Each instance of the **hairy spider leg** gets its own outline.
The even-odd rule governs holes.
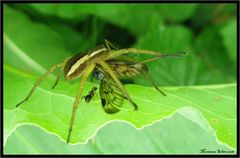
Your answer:
[[[75,119],[76,112],[78,107],[81,94],[82,94],[83,86],[88,77],[94,69],[95,65],[96,64],[93,64],[89,66],[83,73],[82,77],[80,81],[79,87],[77,93],[73,107],[72,112],[70,123],[68,135],[67,139],[67,143],[69,143],[72,130],[72,129]]]
[[[163,54],[160,56],[154,58],[143,60],[145,61],[138,62],[140,63],[144,63],[156,60],[162,58],[169,58],[167,57],[172,58],[176,58],[183,57],[183,56],[188,54],[185,52],[178,52],[178,53],[164,54]]]
[[[65,62],[63,62],[58,64],[57,64],[53,66],[42,76],[36,81],[33,87],[29,93],[28,94],[26,98],[16,105],[16,107],[20,106],[20,105],[29,99],[35,90],[37,86],[39,86],[41,82],[47,78],[49,74],[53,72],[56,68],[63,67],[65,64]]]
[[[134,107],[134,110],[138,110],[137,104],[133,102],[133,101],[130,97],[128,93],[125,89],[124,87],[115,74],[106,62],[102,61],[99,62],[99,63],[105,71],[109,73],[111,77],[116,83],[119,87],[120,89],[130,102]]]
[[[162,57],[171,56],[171,54],[166,54],[162,53],[149,50],[143,50],[132,48],[127,48],[129,49],[112,50],[110,50],[114,53],[109,53],[109,54],[106,60],[113,59],[119,56],[130,53],[137,54],[146,54],[155,55],[159,57]],[[178,54],[185,55],[188,53],[184,52],[178,52],[180,53],[175,53],[175,55]]]
[[[117,47],[112,44],[111,42],[106,39],[105,40],[105,45],[109,51],[112,51],[111,47],[114,49],[112,50],[117,50]],[[128,60],[133,61],[134,61],[132,57],[127,56]],[[116,53],[115,51],[114,53]],[[124,55],[126,55],[125,53]]]

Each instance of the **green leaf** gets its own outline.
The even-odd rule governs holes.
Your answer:
[[[229,56],[234,62],[236,61],[237,49],[236,50],[237,46],[237,29],[236,18],[231,20],[225,25],[227,26],[224,26],[220,31],[222,32],[220,32],[223,38],[223,42],[226,49],[227,49]]]
[[[6,63],[22,69],[23,70],[33,72],[40,74],[44,73],[49,67],[53,65],[53,63],[57,64],[59,61],[63,61],[64,58],[71,56],[70,52],[65,49],[64,41],[60,35],[48,26],[30,20],[28,16],[19,11],[15,10],[11,8],[4,4],[4,51],[5,49],[4,55],[4,62]],[[48,60],[51,59],[51,62]]]
[[[48,23],[50,27],[61,35],[64,40],[64,41],[66,48],[67,49],[73,54],[79,53],[79,51],[83,51],[86,46],[85,47],[86,43],[87,43],[85,38],[78,32],[73,29],[68,25],[59,22],[53,21],[51,21]]]
[[[165,53],[187,52],[189,54],[181,58],[165,58],[157,60],[153,62],[146,63],[148,66],[149,71],[154,81],[159,85],[167,86],[170,85],[191,85],[196,84],[196,72],[198,68],[196,56],[195,56],[191,47],[192,33],[189,29],[183,26],[177,26],[179,25],[171,26],[167,26],[163,25],[156,20],[151,24],[151,27],[145,35],[140,37],[137,43],[134,47],[139,48],[153,50],[158,52]],[[136,78],[137,83],[142,83],[140,84],[146,85],[146,80]],[[143,60],[144,59],[150,59],[149,55],[139,55],[139,59]],[[192,67],[192,71],[189,73],[189,67]]]
[[[102,127],[92,139],[86,144],[69,145],[63,142],[53,135],[46,132],[38,127],[26,125],[17,128],[9,138],[4,150],[4,154],[46,154],[44,153],[53,154],[120,154],[118,153],[127,154],[183,154],[187,153],[196,154],[201,154],[200,149],[206,149],[212,151],[220,150],[229,151],[229,154],[234,154],[234,149],[227,146],[218,141],[215,136],[213,130],[198,110],[187,107],[180,109],[172,116],[157,122],[140,130],[138,130],[125,122],[113,121]],[[108,139],[110,135],[111,139]]]
[[[101,19],[118,26],[121,27],[126,28],[133,33],[138,35],[141,34],[145,33],[148,27],[150,22],[152,21],[152,17],[158,16],[159,17],[157,12],[154,10],[158,10],[156,8],[156,4],[100,4],[91,4],[83,3],[81,4],[70,4],[66,5],[60,4],[31,4],[31,6],[37,10],[46,14],[53,15],[53,14],[60,17],[69,19],[73,19],[78,20],[78,18],[84,15],[93,15],[98,17]],[[161,18],[159,18],[159,21],[161,21]],[[138,15],[141,14],[141,16]]]
[[[173,22],[181,22],[186,20],[190,18],[194,12],[196,7],[199,6],[196,4],[161,4],[156,6],[156,9],[157,7],[159,13],[165,20]]]
[[[209,122],[215,131],[219,140],[228,144],[233,147],[235,147],[236,129],[236,85],[234,84],[227,85],[205,86],[165,88],[163,89],[167,96],[166,98],[160,94],[154,89],[135,85],[128,85],[126,88],[139,107],[139,111],[133,111],[133,107],[126,100],[122,109],[118,114],[110,115],[105,113],[100,105],[99,97],[97,97],[90,103],[81,102],[77,112],[76,119],[71,138],[71,143],[86,142],[89,138],[93,136],[97,129],[105,123],[112,120],[123,120],[129,122],[138,128],[145,126],[157,120],[160,120],[172,114],[177,110],[182,107],[190,106],[198,109]],[[38,88],[31,98],[19,108],[15,108],[15,105],[23,99],[35,82],[31,77],[23,73],[8,66],[4,66],[4,132],[4,141],[18,125],[29,123],[36,124],[57,135],[62,139],[66,140],[71,112],[75,94],[78,84],[72,84],[64,82],[61,82],[55,90],[50,90],[50,80],[46,81],[49,85],[44,84]],[[83,94],[86,94],[92,85],[88,83]],[[6,98],[12,98],[10,100]]]
[[[6,145],[4,149],[4,153],[7,154],[80,154],[78,153],[85,154],[92,153],[99,154],[99,151],[91,144],[86,144],[70,145],[62,141],[57,137],[47,132],[41,128],[31,125],[25,125],[18,127],[12,134],[9,138]]]
[[[40,12],[42,13],[41,15],[39,11],[37,11],[32,7],[28,4],[20,5],[16,3],[16,4],[11,5],[15,8],[13,9],[19,10],[23,12],[33,19],[34,19],[34,22],[40,23],[50,27],[59,34],[62,38],[68,50],[73,52],[76,53],[79,51],[82,51],[86,49],[80,49],[82,48],[86,48],[85,44],[91,44],[91,42],[86,42],[86,39],[76,28],[72,27],[79,24],[79,22],[75,20],[73,21],[70,20],[57,18],[50,13],[46,15],[47,14],[43,11]],[[42,8],[43,7],[39,8],[44,10],[44,7]],[[52,16],[47,16],[50,15]]]
[[[202,66],[203,72],[202,76],[209,76],[209,83],[224,83],[235,82],[236,80],[236,66],[234,62],[232,62],[230,58],[228,53],[224,47],[223,43],[223,39],[219,33],[219,27],[217,26],[212,26],[214,27],[209,27],[204,30],[203,31],[195,40],[194,47],[195,52],[202,60]],[[204,71],[204,69],[208,69],[208,71]],[[205,83],[207,82],[201,82],[203,83],[201,84]]]
[[[216,26],[225,25],[227,21],[236,16],[236,5],[234,4],[227,3],[209,4],[205,3],[205,4],[198,5],[198,6],[195,11],[190,20],[191,26],[191,27],[197,34],[202,30],[209,27]]]

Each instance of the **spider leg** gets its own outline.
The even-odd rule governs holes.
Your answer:
[[[60,63],[53,66],[42,76],[38,79],[31,90],[28,94],[26,98],[16,105],[16,107],[20,106],[20,105],[29,99],[35,90],[37,86],[39,86],[41,82],[47,78],[49,74],[53,72],[56,68],[63,67],[65,64],[65,62],[61,63]]]
[[[149,73],[147,72],[145,72],[144,75],[151,83],[157,91],[159,91],[162,95],[166,96],[166,94],[158,88],[154,81],[152,79]]]
[[[85,70],[85,72],[83,72],[83,75],[81,79],[79,87],[77,93],[73,107],[71,117],[69,128],[68,136],[67,139],[67,143],[69,143],[72,130],[73,124],[74,124],[75,116],[79,103],[80,97],[82,93],[83,87],[84,84],[88,77],[91,73],[93,70],[95,66],[95,64],[93,64],[89,66],[88,69]]]
[[[164,57],[180,57],[184,55],[188,55],[187,54],[186,52],[180,52],[172,54],[166,54],[149,50],[143,50],[132,48],[128,48],[128,49],[112,50],[110,50],[114,53],[110,53],[107,58],[106,60],[112,59],[122,55],[130,53],[137,54],[146,54],[155,55],[159,57],[159,58]]]
[[[117,50],[117,49],[111,42],[106,39],[103,41],[105,42],[105,46],[106,46],[108,50],[112,50],[111,47],[115,50]]]
[[[160,92],[162,95],[166,96],[166,94],[160,90],[151,77],[148,71],[147,65],[144,64],[144,62],[147,62],[158,59],[161,57],[157,57],[155,58],[150,59],[146,60],[145,60],[136,64],[137,65],[142,65],[138,67],[142,68],[137,70],[140,71],[144,76],[147,80],[149,80],[156,90]]]
[[[59,73],[57,75],[56,81],[55,82],[51,89],[54,89],[58,83],[60,79],[62,72],[63,71],[59,71]]]
[[[161,58],[169,58],[167,57],[174,58],[178,58],[184,56],[182,55],[187,55],[187,54],[183,52],[179,52],[179,53],[163,54],[160,56],[153,58],[148,59],[140,62],[138,63],[144,63],[149,62],[160,59]]]
[[[120,89],[126,97],[134,107],[134,110],[138,110],[137,104],[132,101],[134,100],[132,100],[122,84],[119,80],[115,74],[106,62],[102,61],[99,62],[99,63],[103,68],[104,69],[109,73],[112,78],[116,83],[119,87]]]

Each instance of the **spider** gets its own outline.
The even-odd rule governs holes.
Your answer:
[[[26,97],[26,98],[15,106],[18,107],[29,99],[35,90],[37,86],[51,74],[55,69],[59,68],[63,69],[64,75],[66,80],[73,80],[77,78],[81,77],[80,82],[75,99],[72,110],[67,139],[67,143],[69,143],[71,134],[75,119],[76,112],[78,108],[83,89],[84,83],[92,73],[101,82],[100,86],[101,102],[104,108],[105,112],[111,114],[115,113],[119,111],[118,107],[122,106],[123,100],[124,99],[128,100],[134,108],[134,110],[138,110],[138,106],[132,99],[124,87],[120,80],[120,78],[135,76],[135,75],[142,74],[148,78],[157,91],[158,91],[165,96],[166,94],[161,91],[156,85],[151,78],[148,72],[147,67],[144,63],[166,57],[180,57],[188,53],[182,52],[171,54],[164,54],[149,50],[142,50],[133,48],[121,49],[117,50],[115,46],[105,39],[104,44],[98,46],[91,50],[86,53],[80,53],[66,59],[62,62],[52,66],[45,74],[38,79]],[[148,54],[153,55],[156,57],[140,62],[135,62],[126,55],[130,53],[137,54]],[[113,95],[109,92],[117,92],[117,99],[115,99],[117,103],[113,103]],[[52,88],[56,86],[59,80],[60,75],[58,75],[55,83]],[[114,86],[115,90],[111,90]],[[118,105],[113,107],[113,104]],[[89,100],[90,102],[91,98],[90,96]],[[111,95],[109,98],[109,94]]]

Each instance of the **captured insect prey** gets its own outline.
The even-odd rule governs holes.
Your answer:
[[[88,95],[82,97],[86,100],[84,101],[87,102],[87,103],[91,101],[91,100],[94,96],[95,92],[97,89],[97,87],[93,87],[89,92]]]
[[[101,102],[103,108],[105,112],[109,114],[113,114],[119,111],[123,104],[124,99],[129,99],[122,94],[120,89],[113,80],[114,79],[111,79],[110,75],[96,67],[93,72],[93,76],[98,80],[100,81],[99,94],[100,94]]]
[[[133,48],[121,49],[117,49],[107,40],[105,40],[104,44],[98,46],[91,50],[86,53],[80,53],[68,58],[61,62],[57,64],[52,66],[46,73],[37,80],[33,87],[24,99],[15,106],[18,107],[29,99],[35,90],[37,86],[51,74],[55,70],[59,68],[63,71],[58,75],[55,83],[52,88],[53,89],[58,83],[60,75],[64,74],[65,80],[72,80],[80,78],[79,86],[76,95],[74,103],[73,102],[72,112],[69,125],[68,134],[66,137],[67,143],[69,143],[71,136],[75,119],[76,112],[78,108],[80,101],[83,97],[82,96],[83,88],[86,80],[92,75],[100,82],[99,91],[102,106],[105,112],[109,114],[113,114],[119,112],[123,104],[124,100],[128,101],[132,105],[134,110],[139,110],[137,105],[128,93],[123,85],[120,80],[126,78],[130,78],[137,75],[141,75],[145,76],[148,81],[154,86],[154,88],[164,96],[167,95],[159,89],[152,79],[148,72],[147,64],[146,66],[145,63],[163,58],[172,57],[182,57],[188,54],[184,52],[180,52],[171,54],[166,54],[153,51],[149,50],[142,50]],[[131,53],[134,54],[149,54],[155,57],[142,61],[136,61],[128,56],[126,56]],[[90,102],[98,88],[94,87],[89,92],[84,98],[86,102]]]

